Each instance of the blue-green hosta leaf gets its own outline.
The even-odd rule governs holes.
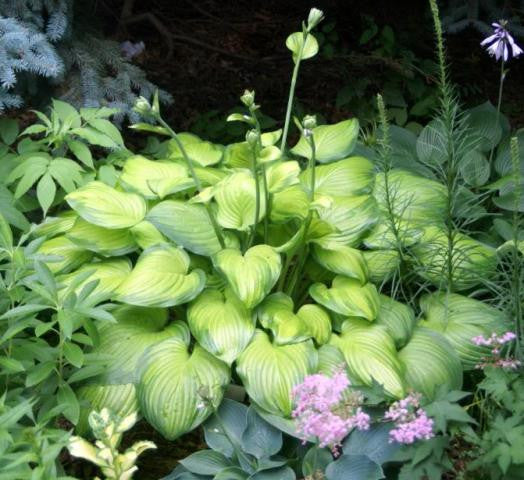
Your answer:
[[[230,365],[245,348],[250,341],[255,331],[255,319],[251,313],[229,288],[224,292],[213,289],[207,289],[192,302],[187,310],[187,320],[192,333],[195,338],[202,347],[221,360]]]
[[[369,276],[370,281],[379,285],[391,279],[398,271],[400,263],[400,257],[398,251],[394,250],[370,250],[362,252],[368,268]]]
[[[161,307],[173,306],[189,302],[201,292],[205,285],[205,273],[198,269],[188,273],[190,260],[188,254],[182,249],[166,245],[157,245],[146,250],[142,253],[128,278],[117,288],[116,299],[122,302],[138,306]]]
[[[483,282],[484,279],[489,279],[495,270],[497,261],[495,249],[461,233],[454,233],[453,248],[451,257],[453,270],[452,275],[453,288],[460,291],[470,288]],[[448,237],[443,229],[434,226],[425,228],[423,238],[412,250],[420,265],[419,274],[437,286],[441,286],[447,280],[448,264]]]
[[[423,165],[432,166],[440,165],[446,162],[448,156],[447,153],[447,142],[448,136],[446,135],[445,128],[441,120],[432,120],[424,127],[417,139],[416,144],[416,151],[418,158]]]
[[[344,355],[350,375],[354,382],[370,386],[374,381],[383,386],[385,391],[390,395],[397,398],[404,397],[404,386],[402,376],[402,365],[399,360],[393,339],[383,325],[370,324],[364,320],[353,318],[344,322],[340,337],[332,336],[332,344],[338,347]]]
[[[225,387],[229,384],[230,374],[229,367],[198,345],[189,354],[188,347],[189,341],[186,342],[178,338],[170,338],[152,346],[140,360],[139,377],[137,392],[141,411],[150,424],[169,440],[173,440],[183,434],[196,428],[216,409],[222,400]]]
[[[92,258],[93,253],[78,245],[62,235],[45,241],[38,248],[37,253],[41,255],[49,256],[48,261],[46,258],[46,263],[53,273],[66,273],[88,262]]]
[[[270,218],[272,222],[279,223],[287,222],[291,219],[299,219],[304,220],[307,216],[309,212],[309,205],[310,205],[307,194],[301,185],[294,185],[274,194],[273,195],[271,205]]]
[[[220,244],[217,238],[208,215],[203,205],[189,204],[183,201],[176,201],[168,200],[159,203],[151,209],[146,218],[151,223],[162,233],[173,242],[196,254],[209,256],[218,252],[221,248]]]
[[[315,372],[317,365],[317,353],[311,340],[294,344],[279,346],[272,344],[266,333],[258,329],[251,342],[237,360],[237,371],[247,392],[251,399],[268,412],[283,416],[289,417],[293,408],[292,397],[291,393],[294,386],[302,382],[304,377]]]
[[[160,244],[167,243],[167,240],[162,234],[151,222],[145,220],[130,228],[129,230],[134,240],[138,246],[144,250],[150,247]]]
[[[247,250],[243,256],[239,250],[231,249],[225,249],[219,252],[212,258],[215,266],[227,280],[232,289],[240,299],[248,308],[252,308],[261,302],[274,286],[279,277],[281,269],[281,257],[273,248],[267,245],[257,245]]]
[[[373,321],[376,317],[380,306],[380,298],[376,288],[373,284],[369,283],[362,286],[358,280],[340,276],[336,276],[332,283],[331,289],[320,283],[313,284],[308,291],[312,297],[316,302],[337,313],[348,316],[362,317],[369,321]]]
[[[510,138],[507,138],[502,141],[497,149],[497,155],[494,164],[496,172],[502,177],[511,174],[514,170],[511,157]],[[524,129],[522,128],[516,131],[512,136],[517,137],[518,141],[520,163],[519,167],[521,174],[524,173]]]
[[[501,115],[497,113],[497,109],[489,102],[488,102],[466,110],[467,120],[467,125],[470,131],[470,135],[478,138],[478,148],[484,152],[488,152],[499,144],[503,134],[502,121]]]
[[[287,37],[286,42],[286,46],[292,53],[294,64],[299,60],[303,60],[308,59],[316,55],[319,47],[316,38],[312,34],[308,34],[305,38],[303,32],[294,32]]]
[[[97,181],[93,181],[66,196],[66,200],[71,207],[83,218],[87,221],[104,228],[116,229],[129,228],[143,220],[146,214],[146,202],[141,196],[130,193],[120,192],[101,182]]]
[[[151,161],[140,155],[136,155],[128,158],[125,163],[119,180],[126,189],[136,192],[149,199],[162,198],[167,195],[188,189],[194,187],[194,181],[189,176],[186,168],[180,164],[168,161]]]
[[[60,234],[65,233],[71,229],[79,216],[73,211],[66,211],[55,217],[48,216],[45,220],[36,226],[33,231],[33,234],[37,236],[45,236],[49,238],[54,237]]]
[[[461,161],[459,167],[462,176],[467,184],[473,187],[480,187],[486,184],[490,177],[490,165],[485,155],[475,150],[472,150],[465,155]]]
[[[338,245],[334,245],[332,249],[328,248],[324,248],[319,245],[313,245],[313,257],[318,263],[331,272],[351,278],[355,278],[362,284],[366,284],[369,275],[367,265],[364,259],[362,252],[356,249],[350,247]]]
[[[440,333],[446,338],[456,351],[465,369],[473,369],[478,364],[482,362],[482,358],[489,355],[489,348],[476,345],[472,342],[472,338],[481,335],[487,338],[494,332],[501,333],[507,327],[507,319],[504,313],[480,301],[457,294],[434,293],[423,297],[420,301],[421,310],[425,317],[425,321],[421,322],[421,326],[431,329]]]
[[[411,307],[396,301],[391,298],[384,295],[380,295],[380,306],[376,320],[377,324],[385,326],[388,332],[395,342],[397,348],[403,347],[408,341],[415,326],[415,314]]]
[[[326,163],[347,157],[355,148],[358,136],[359,128],[359,122],[355,119],[349,119],[333,125],[322,125],[313,129],[313,136],[315,143],[315,158],[320,163]],[[300,140],[291,150],[292,154],[307,158],[311,158],[311,147],[307,139],[301,136]]]
[[[266,173],[267,183],[269,192],[273,194],[279,192],[291,186],[299,183],[300,165],[295,161],[287,161],[275,163],[266,168]]]
[[[335,461],[329,464],[326,470],[326,480],[379,480],[385,478],[384,473],[380,465],[371,460],[367,455],[362,454],[358,455],[344,454]]]
[[[89,384],[79,388],[76,393],[82,407],[80,413],[80,418],[76,428],[77,434],[82,435],[88,434],[90,430],[88,422],[88,417],[91,411],[99,411],[104,408],[108,408],[115,414],[122,418],[132,414],[138,412],[138,405],[135,387],[131,382],[126,384],[114,385]]]
[[[422,327],[416,327],[410,340],[404,348],[399,351],[399,357],[404,369],[404,377],[407,388],[421,393],[426,397],[431,400],[439,387],[451,390],[460,390],[462,386],[462,369],[460,360],[450,343],[439,333]]]
[[[245,451],[260,460],[269,457],[278,453],[282,447],[282,433],[260,417],[252,406],[248,409],[247,418],[247,427],[242,436],[242,444]]]
[[[356,156],[340,160],[327,165],[315,166],[315,194],[318,195],[338,197],[339,196],[347,196],[367,194],[371,193],[375,175],[374,170],[374,166],[367,158]],[[300,180],[305,188],[309,190],[311,182],[311,173],[310,169],[306,169],[300,176]]]
[[[204,450],[198,450],[179,462],[188,470],[188,471],[198,475],[215,475],[224,469],[231,466],[231,462],[222,453],[209,449]]]
[[[129,229],[107,229],[90,223],[79,217],[75,222],[72,228],[66,232],[66,237],[74,243],[87,250],[106,256],[115,256],[124,255],[136,250],[137,246]]]
[[[243,231],[248,230],[255,223],[256,203],[256,192],[255,181],[252,175],[248,170],[235,172],[227,177],[215,186],[215,199],[218,205],[217,220],[221,227]],[[262,193],[260,196],[258,220],[264,217],[266,208],[265,201],[265,197]]]
[[[221,145],[216,145],[210,142],[197,142],[186,145],[185,148],[186,152],[191,161],[203,167],[205,167],[219,163],[222,158],[224,149]]]
[[[319,218],[337,230],[314,241],[325,247],[330,247],[335,244],[355,247],[359,246],[361,240],[374,225],[377,221],[377,209],[375,199],[371,196],[364,195],[362,196],[340,197],[334,197],[330,203],[324,207],[318,207]]]

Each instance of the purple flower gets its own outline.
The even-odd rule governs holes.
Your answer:
[[[506,28],[507,24],[506,20],[500,20],[500,23],[492,23],[494,30],[493,34],[481,42],[481,46],[486,47],[490,55],[494,56],[498,62],[502,57],[505,62],[510,58],[516,58],[524,52],[516,43]]]
[[[519,360],[508,358],[501,358],[501,352],[504,345],[516,339],[517,337],[515,333],[510,331],[508,331],[499,336],[494,332],[487,338],[481,335],[472,338],[473,343],[478,346],[487,346],[491,347],[491,356],[482,358],[482,362],[476,365],[476,368],[483,369],[488,366],[512,369],[516,369],[522,364]]]

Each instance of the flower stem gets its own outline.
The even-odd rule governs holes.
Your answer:
[[[502,98],[503,94],[503,88],[505,77],[505,72],[504,70],[505,66],[505,62],[503,57],[501,61],[501,66],[499,83],[498,98],[496,116],[496,127],[499,123],[500,115]],[[490,151],[489,162],[490,166],[492,161],[495,148],[495,145],[493,145]]]
[[[255,211],[254,222],[250,237],[247,246],[246,250],[250,248],[253,243],[256,233],[256,228],[259,220],[260,210],[260,183],[258,179],[256,146],[251,147],[252,153],[252,173],[254,178],[255,184]]]

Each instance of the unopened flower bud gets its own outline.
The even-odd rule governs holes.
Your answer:
[[[316,8],[312,8],[309,13],[309,14],[307,22],[307,30],[310,31],[314,28],[323,20],[324,16],[322,11]]]
[[[245,90],[243,94],[240,98],[241,102],[247,107],[249,108],[249,107],[253,106],[255,99],[255,92],[253,91]]]
[[[311,130],[317,126],[316,116],[312,115],[306,115],[303,119],[303,125],[304,129],[306,129]]]
[[[152,107],[147,99],[141,96],[136,100],[133,110],[141,115],[146,116],[150,115]]]
[[[246,134],[246,140],[248,144],[252,147],[256,145],[258,143],[260,136],[257,130],[251,129],[253,130],[249,130]]]

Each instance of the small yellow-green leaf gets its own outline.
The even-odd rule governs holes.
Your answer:
[[[286,40],[286,45],[288,49],[292,51],[293,56],[293,60],[296,64],[298,60],[303,60],[308,59],[314,56],[318,53],[318,43],[316,39],[313,35],[308,33],[304,41],[304,34],[301,32],[295,32],[288,36]]]

